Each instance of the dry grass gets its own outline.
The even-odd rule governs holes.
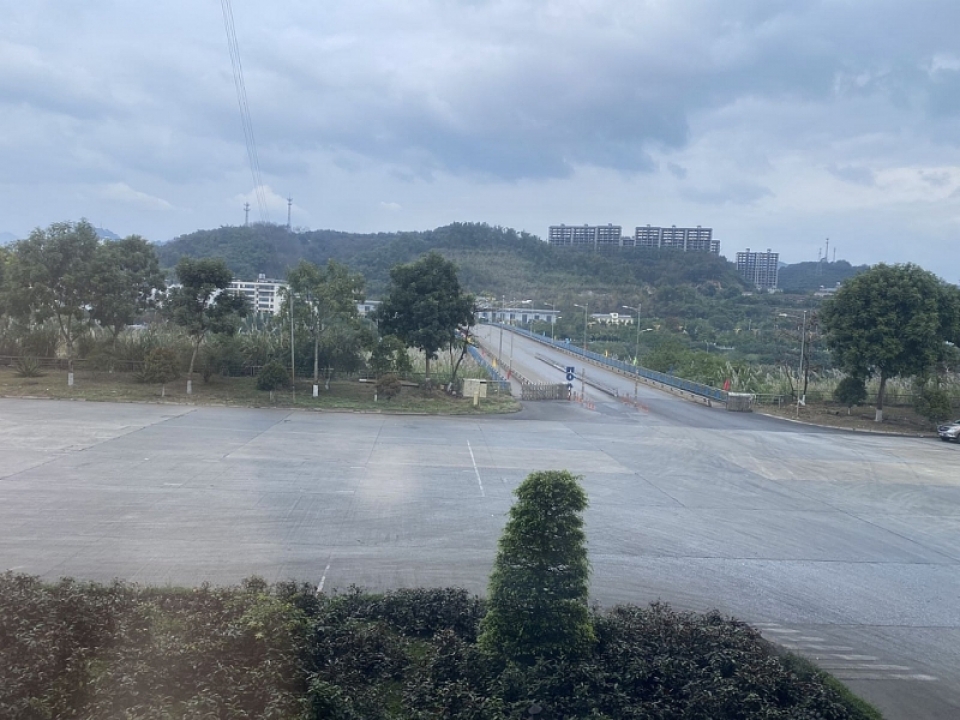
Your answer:
[[[881,424],[874,421],[875,411],[873,407],[860,406],[852,408],[848,415],[848,410],[833,403],[808,403],[806,407],[801,407],[798,416],[795,404],[785,405],[781,408],[769,405],[757,406],[755,410],[761,413],[831,427],[865,431],[906,434],[905,435],[935,437],[937,424],[917,414],[910,406],[889,406],[884,408],[884,420]]]
[[[355,381],[333,381],[328,392],[321,386],[318,398],[312,397],[312,384],[298,382],[295,402],[290,389],[276,392],[272,401],[269,393],[256,390],[254,378],[228,378],[216,377],[206,384],[198,377],[193,383],[193,394],[186,395],[186,380],[182,378],[167,384],[162,398],[160,386],[140,383],[130,373],[76,372],[74,387],[67,386],[67,372],[48,371],[40,378],[19,378],[12,368],[0,368],[0,397],[35,397],[92,401],[137,402],[161,402],[175,404],[291,408],[321,410],[397,413],[450,414],[483,414],[516,412],[521,407],[513,398],[489,397],[474,409],[471,400],[451,397],[439,391],[427,392],[406,386],[398,397],[374,402],[374,385]]]

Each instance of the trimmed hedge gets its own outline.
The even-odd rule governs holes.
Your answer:
[[[485,612],[484,602],[460,589],[418,589],[371,595],[354,588],[343,594],[317,596],[310,586],[251,579],[233,588],[160,589],[118,583],[104,585],[66,580],[50,585],[26,575],[0,574],[0,717],[11,720],[49,718],[156,720],[190,718],[247,718],[359,720],[502,720],[523,717],[534,702],[544,709],[538,718],[589,718],[593,720],[773,719],[874,720],[880,716],[833,679],[793,656],[781,656],[746,624],[715,614],[677,613],[665,605],[616,607],[608,612],[592,611],[597,644],[587,657],[542,659],[531,665],[514,664],[478,649],[476,631]]]

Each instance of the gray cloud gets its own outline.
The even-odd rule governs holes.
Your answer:
[[[684,189],[681,194],[686,198],[696,203],[713,204],[751,205],[765,198],[773,195],[772,191],[768,188],[757,185],[743,184],[735,184],[717,188],[692,188]]]
[[[838,4],[810,0],[691,0],[685,3],[626,3],[621,0],[463,0],[358,0],[348,3],[292,1],[279,5],[233,0],[236,25],[265,182],[282,195],[290,191],[310,216],[349,229],[388,229],[392,213],[378,211],[382,196],[403,206],[403,216],[432,226],[448,219],[450,208],[542,233],[561,207],[582,203],[576,214],[635,224],[635,197],[642,196],[671,214],[664,222],[731,223],[745,239],[751,235],[736,212],[828,215],[851,228],[869,205],[894,204],[890,233],[923,217],[933,237],[949,237],[954,208],[930,207],[929,191],[942,188],[946,196],[960,163],[960,66],[954,34],[960,23],[960,5],[953,0],[852,0]],[[99,0],[38,0],[6,7],[0,39],[0,184],[15,201],[2,229],[16,232],[81,213],[151,226],[117,229],[162,236],[220,224],[250,183],[219,6],[182,0],[150,5]],[[817,189],[831,176],[852,184],[850,197],[822,196]],[[431,205],[441,188],[457,187],[460,194]],[[681,182],[664,182],[659,167]],[[162,213],[151,197],[170,204]]]
[[[834,164],[827,168],[829,172],[836,177],[846,182],[868,186],[874,185],[876,181],[876,175],[874,171],[869,168],[862,166],[839,166]]]

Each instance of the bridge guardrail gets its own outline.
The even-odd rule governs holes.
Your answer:
[[[493,365],[487,360],[479,349],[472,345],[468,345],[468,351],[472,358],[490,375],[492,383],[496,385],[499,393],[503,394],[512,395],[512,387],[509,381],[505,379]]]
[[[727,393],[720,389],[692,381],[609,358],[599,354],[584,350],[568,343],[555,341],[515,326],[502,325],[502,327],[545,345],[617,370],[627,375],[634,375],[693,394],[713,400],[725,403],[727,399]],[[490,323],[490,325],[500,327],[501,323]]]

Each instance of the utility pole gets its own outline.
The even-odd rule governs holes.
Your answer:
[[[288,203],[288,209],[287,228],[288,232],[290,231],[292,226],[291,222],[292,208],[292,204],[293,202],[292,197],[288,197],[287,201]]]
[[[503,324],[505,319],[504,317],[505,295],[502,295],[501,300],[501,308],[499,330],[499,347],[497,359],[498,366],[502,364],[503,334]]]
[[[293,303],[294,299],[293,295],[292,287],[289,288],[290,300],[290,328],[291,350],[291,366],[292,396],[293,404],[295,405],[296,398],[295,389],[295,354],[294,331],[294,308]]]
[[[635,373],[634,377],[635,383],[635,403],[638,399],[638,377],[639,355],[640,331],[640,315],[642,303],[638,303],[637,307],[623,305],[622,308],[633,310],[637,312],[636,321],[636,326],[637,330],[636,337],[636,344],[635,359],[634,363],[635,367]]]
[[[799,368],[797,388],[797,394],[796,417],[799,418],[799,411],[801,403],[800,387],[803,376],[805,344],[806,322],[807,311],[804,309],[803,314],[801,342],[800,364]]]
[[[244,225],[249,227],[249,222],[250,202],[246,202],[244,205],[245,218]]]
[[[587,335],[588,313],[588,303],[581,305],[575,303],[574,306],[579,307],[584,309],[584,323],[583,344],[583,348],[585,355],[587,351]]]

